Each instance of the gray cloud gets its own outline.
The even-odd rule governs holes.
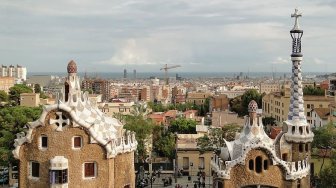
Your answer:
[[[333,61],[333,51],[336,38],[336,27],[332,24],[335,17],[335,3],[331,1],[303,1],[277,0],[273,1],[247,0],[240,1],[230,0],[214,0],[210,1],[198,0],[102,0],[98,1],[84,0],[63,0],[55,1],[33,0],[17,1],[5,0],[0,3],[0,21],[4,27],[0,27],[0,56],[3,64],[21,64],[28,67],[28,71],[63,71],[66,64],[70,59],[75,59],[83,70],[106,71],[116,71],[120,72],[125,68],[135,68],[139,71],[158,71],[162,64],[182,64],[178,71],[241,71],[241,66],[248,67],[250,71],[268,71],[272,65],[277,67],[277,71],[290,71],[290,64],[278,63],[290,56],[290,42],[289,32],[294,21],[289,17],[297,5],[303,12],[303,18],[300,23],[305,32],[303,39],[303,50],[306,62],[313,62],[304,64],[304,71],[325,71],[324,67],[318,66]]]

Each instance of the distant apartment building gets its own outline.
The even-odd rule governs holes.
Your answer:
[[[210,163],[213,153],[213,151],[206,151],[202,154],[199,150],[199,148],[197,145],[197,139],[201,137],[206,133],[207,129],[198,127],[197,129],[198,131],[202,131],[203,134],[199,133],[195,134],[178,134],[177,137],[178,137],[176,145],[176,153],[177,169],[185,175],[192,176],[196,176],[200,170],[201,171],[204,172],[206,176],[209,176],[211,172],[210,169]],[[204,124],[203,127],[205,127]]]
[[[223,111],[228,110],[229,106],[229,99],[227,95],[223,94],[219,94],[212,96],[210,99],[210,107],[209,111],[212,112],[214,110],[219,111]]]
[[[122,113],[120,114],[127,115],[131,113],[131,112],[134,108],[134,102],[132,101],[128,101],[124,99],[112,99],[112,101],[107,103],[102,103],[99,105],[99,109],[105,114],[111,117],[115,114],[118,113]]]
[[[21,93],[20,96],[20,106],[32,107],[36,107],[40,105],[40,94],[38,93]]]
[[[172,89],[172,103],[177,104],[181,104],[185,103],[186,97],[184,96],[186,96],[185,92],[186,94],[186,89],[187,88],[183,87],[174,86]]]
[[[225,91],[221,92],[221,94],[225,94],[229,99],[232,99],[239,96],[243,95],[245,92],[245,90],[239,90],[233,91],[229,90],[231,91]]]
[[[102,97],[103,101],[108,101],[110,98],[110,81],[103,79],[91,79],[87,78],[83,80],[81,84],[82,84],[82,89],[85,90],[92,90],[94,94],[102,94]]]
[[[208,92],[189,92],[187,95],[186,102],[189,103],[195,104],[197,105],[201,105],[205,104],[207,98],[208,98],[213,95],[212,94]]]
[[[150,86],[141,86],[140,96],[140,100],[143,101],[149,102],[151,98]]]
[[[0,77],[14,77],[16,81],[26,81],[27,71],[26,67],[25,67],[18,65],[16,67],[12,65],[8,66],[1,65],[0,68]]]
[[[2,90],[6,92],[7,93],[9,92],[9,88],[13,87],[15,84],[15,79],[12,77],[0,77],[0,90]]]
[[[121,85],[123,86],[119,86],[117,98],[122,98],[133,101],[139,101],[141,100],[146,101],[141,98],[143,97],[148,97],[146,96],[142,96],[142,90],[143,90],[142,86],[132,85]]]
[[[113,85],[111,86],[110,87],[110,97],[113,98],[118,98],[120,86],[117,86]]]
[[[274,92],[280,92],[282,87],[283,87],[283,84],[279,83],[260,83],[259,86],[259,93],[262,94],[264,93],[267,94]]]
[[[276,119],[276,121],[281,122],[286,120],[288,115],[290,100],[290,95],[289,88],[286,88],[284,93],[278,92],[268,94],[263,97],[262,102],[263,115],[266,116],[270,116]],[[308,123],[312,124],[313,122],[312,121],[311,110],[315,108],[328,108],[329,105],[334,99],[330,97],[324,96],[317,96],[305,95],[304,98],[304,105],[305,113]]]
[[[328,95],[333,96],[335,96],[336,84],[336,78],[331,78],[333,79],[329,79],[329,85],[328,83],[329,86],[328,91]]]

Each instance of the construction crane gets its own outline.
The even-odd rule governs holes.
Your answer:
[[[160,70],[164,70],[165,72],[165,81],[166,85],[170,84],[168,82],[168,69],[173,69],[174,68],[181,67],[181,65],[176,65],[167,67],[169,66],[166,64],[165,65],[165,66],[161,68],[160,69]]]

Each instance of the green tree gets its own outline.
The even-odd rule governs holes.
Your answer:
[[[331,165],[323,169],[320,173],[320,182],[319,187],[328,188],[334,188],[336,184],[336,156],[334,151],[331,158]]]
[[[34,92],[37,93],[41,93],[41,86],[39,84],[35,84],[34,87]]]
[[[140,160],[145,160],[148,154],[146,148],[146,144],[151,138],[151,137],[153,130],[154,125],[152,121],[149,119],[145,119],[144,116],[140,115],[132,116],[134,115],[128,115],[122,118],[125,123],[124,128],[131,131],[135,132],[136,136],[136,139],[138,143],[137,150],[137,154]]]
[[[20,94],[23,93],[32,93],[33,91],[32,89],[27,86],[23,84],[15,84],[14,86],[9,89],[9,96],[10,100],[13,100],[17,106],[18,105],[20,104]]]
[[[169,132],[173,133],[184,134],[196,134],[196,121],[192,119],[180,118],[174,119],[176,120],[171,121],[169,128],[168,127]]]
[[[314,130],[313,129],[314,135],[314,139],[312,143],[312,147],[314,148],[325,147],[330,147],[335,148],[336,146],[335,138],[336,132],[336,130],[332,123],[330,123],[325,126]]]
[[[14,139],[16,138],[16,134],[20,132],[24,131],[24,125],[39,118],[42,111],[42,107],[33,107],[35,108],[29,107],[16,106],[14,107],[8,107],[0,109],[0,162],[0,166],[8,163],[9,161],[13,161],[12,151],[14,148]]]
[[[264,117],[262,118],[262,122],[264,126],[269,125],[274,125],[275,123],[275,118],[274,118],[270,116],[271,117]]]
[[[1,90],[0,91],[0,102],[8,102],[9,97],[7,93],[5,91]]]
[[[175,156],[175,138],[176,140],[175,134],[172,133],[167,131],[165,131],[156,139],[152,139],[156,141],[154,142],[153,143],[153,147],[155,152],[159,154],[159,156],[168,157],[169,159],[173,159]]]
[[[256,89],[249,89],[242,95],[230,100],[230,104],[232,111],[235,111],[239,116],[243,116],[248,114],[248,104],[251,102],[249,101],[255,100],[257,103],[259,107],[261,107],[263,94],[262,96]]]
[[[323,89],[314,87],[312,86],[306,86],[308,87],[304,87],[303,90],[303,94],[306,95],[310,95],[323,96],[325,95],[325,91]]]

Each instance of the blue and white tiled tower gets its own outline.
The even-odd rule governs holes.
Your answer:
[[[288,119],[284,123],[287,128],[287,132],[285,135],[285,137],[288,142],[299,143],[308,143],[312,142],[314,135],[311,130],[310,126],[307,122],[304,110],[303,90],[302,85],[302,80],[301,65],[303,58],[301,51],[301,40],[303,33],[303,29],[302,31],[299,27],[298,19],[303,15],[295,9],[295,13],[290,16],[295,17],[295,23],[293,28],[290,33],[292,40],[292,52],[291,56],[292,64],[292,78],[290,104],[289,108]]]
[[[288,119],[284,123],[285,132],[284,137],[287,142],[290,146],[291,154],[288,159],[290,161],[296,164],[300,164],[300,161],[305,160],[309,161],[311,156],[311,143],[313,140],[314,135],[312,131],[309,123],[307,122],[304,110],[304,105],[302,83],[301,65],[303,58],[301,50],[301,39],[304,31],[299,28],[298,18],[302,16],[295,8],[295,13],[290,16],[295,17],[295,23],[293,28],[290,32],[292,40],[292,52],[291,56],[292,64],[292,78],[290,104],[289,108]],[[297,182],[298,185],[302,184],[309,185],[310,180],[309,171],[305,171],[306,174],[300,174],[307,177]]]

